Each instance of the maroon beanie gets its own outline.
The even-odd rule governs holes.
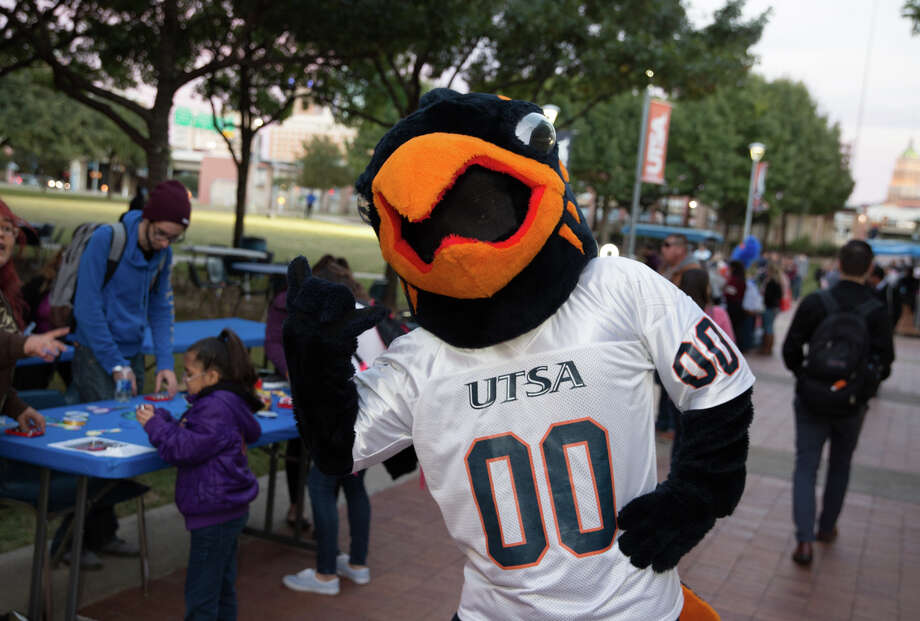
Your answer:
[[[151,222],[169,221],[177,223],[187,227],[190,222],[191,207],[187,190],[181,182],[175,180],[163,181],[155,187],[142,211],[142,217]]]

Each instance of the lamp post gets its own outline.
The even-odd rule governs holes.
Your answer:
[[[753,202],[756,170],[758,162],[761,160],[765,152],[765,147],[762,143],[756,142],[749,145],[749,150],[752,163],[749,185],[749,190],[746,209],[744,227],[742,238],[742,242],[747,239],[750,234],[753,206]]]

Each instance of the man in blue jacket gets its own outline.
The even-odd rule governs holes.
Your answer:
[[[102,226],[94,232],[81,257],[74,303],[74,314],[77,326],[74,339],[77,345],[73,362],[73,381],[82,403],[114,398],[115,380],[125,377],[130,379],[133,393],[143,386],[144,358],[141,350],[145,328],[149,325],[152,333],[156,360],[156,391],[164,387],[171,398],[177,390],[172,351],[174,312],[170,275],[172,255],[171,244],[181,240],[189,224],[191,207],[187,190],[179,181],[171,180],[158,184],[142,211],[130,211],[122,217],[126,230],[125,250],[110,280],[105,284],[106,267],[113,236],[112,227]]]

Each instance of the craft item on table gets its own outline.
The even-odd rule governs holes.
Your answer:
[[[82,411],[67,411],[64,415],[64,420],[87,420],[89,417],[89,413]]]
[[[146,401],[158,402],[167,401],[171,400],[167,393],[159,392],[161,393],[157,393],[143,396]]]
[[[255,413],[257,416],[265,418],[277,418],[277,413],[271,410],[260,410]]]
[[[136,411],[132,410],[126,410],[121,412],[121,417],[130,420],[137,420],[136,415]]]
[[[67,430],[73,431],[78,430],[85,425],[85,421],[73,421],[69,420],[63,421],[50,421],[46,419],[46,425],[61,428]]]
[[[287,381],[278,381],[262,382],[261,388],[265,390],[278,390],[290,387]]]
[[[104,414],[109,412],[113,409],[111,408],[104,407],[92,405],[87,405],[86,408],[93,414]]]
[[[25,437],[36,437],[44,435],[44,431],[40,429],[36,428],[31,428],[26,431],[22,431],[17,428],[9,428],[5,429],[5,434]]]
[[[49,444],[48,447],[72,451],[83,452],[102,457],[125,458],[146,453],[155,452],[156,449],[152,447],[117,441],[101,437],[83,437]]]
[[[0,428],[11,426],[15,426],[19,424],[14,419],[4,416],[0,416]]]
[[[121,428],[110,428],[112,429],[89,430],[85,432],[87,436],[98,436],[104,433],[115,433],[123,431]]]
[[[278,407],[284,409],[293,409],[293,404],[292,397],[288,396],[284,396],[279,399],[278,403]]]
[[[259,396],[263,404],[263,408],[270,411],[272,403],[272,399],[270,394],[261,394]]]

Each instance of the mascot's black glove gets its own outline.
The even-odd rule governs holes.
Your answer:
[[[386,314],[386,309],[379,307],[356,309],[354,296],[347,287],[312,276],[307,260],[300,255],[288,267],[287,319],[283,323],[284,352],[289,371],[294,408],[300,433],[319,469],[330,475],[349,474],[353,468],[352,449],[354,441],[354,426],[358,410],[357,390],[352,379],[354,370],[351,359],[357,348],[357,336],[378,323]]]
[[[753,415],[750,390],[724,404],[704,410],[691,410],[681,414],[678,452],[674,457],[668,478],[653,491],[629,502],[618,515],[618,527],[624,531],[619,539],[620,549],[636,567],[643,568],[651,565],[654,571],[663,572],[675,567],[680,559],[701,540],[714,524],[716,519],[730,514],[740,500],[745,484],[749,426]]]

